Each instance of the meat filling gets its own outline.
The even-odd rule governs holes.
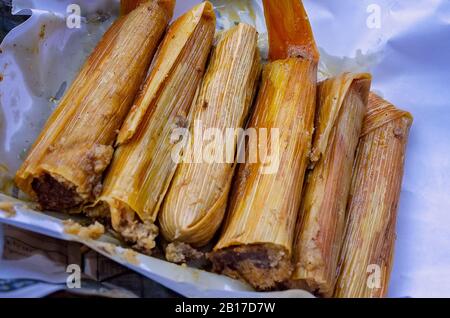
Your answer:
[[[73,208],[81,204],[83,200],[78,194],[75,187],[60,182],[48,174],[45,174],[39,178],[35,178],[32,182],[32,189],[36,194],[40,205],[42,209],[47,210],[51,210],[68,209]]]
[[[128,222],[124,221],[120,226],[119,232],[126,242],[132,244],[133,248],[147,255],[151,255],[152,251],[156,245],[155,240],[159,232],[159,230],[157,226],[150,222],[143,223],[139,221]]]
[[[165,250],[165,256],[168,261],[179,264],[185,263],[189,261],[194,260],[200,259],[204,257],[204,253],[201,252],[193,248],[189,245],[185,243],[179,242],[175,242],[168,244]]]
[[[282,249],[264,244],[252,245],[233,247],[210,254],[210,258],[213,263],[213,271],[224,274],[233,278],[246,281],[258,290],[271,290],[289,278],[292,272],[292,267],[289,255]]]

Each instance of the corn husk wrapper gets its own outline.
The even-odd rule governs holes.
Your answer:
[[[223,233],[214,249],[218,253],[215,262],[216,269],[234,277],[243,279],[260,289],[272,288],[277,283],[289,277],[291,269],[290,264],[295,223],[300,203],[304,174],[307,166],[312,136],[315,102],[317,65],[312,61],[293,58],[272,62],[264,67],[262,82],[254,114],[249,126],[257,129],[266,127],[271,133],[273,127],[279,129],[279,144],[269,144],[268,153],[279,154],[279,164],[276,173],[266,174],[262,173],[263,163],[246,163],[240,165],[229,206],[229,215]],[[232,266],[221,252],[247,256],[244,258],[232,257],[231,263],[237,263],[247,267],[246,262],[254,262],[256,269],[241,268],[235,272],[228,269]],[[233,249],[241,247],[245,248],[234,253]],[[256,266],[259,262],[264,263],[260,267]],[[261,138],[260,132],[257,138]]]
[[[147,1],[148,0],[121,0],[120,3],[120,15],[125,15],[131,12],[141,4]]]
[[[240,24],[225,32],[221,37],[214,52],[204,79],[201,90],[194,109],[193,119],[200,122],[204,129],[217,128],[220,132],[223,139],[227,129],[242,128],[249,112],[256,88],[260,67],[260,60],[257,45],[257,31],[252,27],[245,24]],[[189,162],[180,164],[175,175],[173,182],[164,202],[159,218],[162,233],[166,240],[188,243],[197,246],[202,246],[209,242],[221,224],[224,216],[229,191],[235,166],[233,156],[228,164],[224,148],[218,161],[212,162],[207,162],[204,157],[198,164],[191,157]],[[197,142],[192,128],[190,142],[192,149]],[[231,154],[236,154],[236,138]]]
[[[356,156],[347,213],[348,217],[345,233],[345,237],[340,260],[340,272],[334,295],[336,297],[382,297],[386,295],[392,266],[397,210],[402,180],[405,154],[409,131],[412,121],[412,116],[407,112],[398,109],[388,102],[371,93],[369,100],[369,109],[363,124],[362,136],[360,140]]]
[[[177,144],[171,137],[175,129],[188,127],[188,113],[202,77],[213,39],[215,27],[215,18],[212,6],[209,2],[204,2],[191,10],[175,21],[168,31],[153,63],[147,80],[119,134],[118,141],[119,146],[104,182],[104,188],[94,210],[104,215],[104,210],[111,214],[112,227],[128,241],[135,243],[136,248],[148,254],[154,246],[154,239],[157,234],[157,229],[154,224],[162,201],[171,181],[177,165],[172,158],[172,153]]]
[[[213,270],[246,281],[259,290],[271,289],[291,276],[292,268],[291,259],[295,225],[300,204],[304,175],[307,167],[311,144],[314,120],[316,91],[318,54],[315,50],[315,45],[308,20],[301,2],[294,0],[285,0],[276,2],[264,1],[264,7],[269,36],[271,62],[264,67],[261,86],[253,115],[248,127],[255,128],[258,139],[259,160],[255,164],[248,161],[239,167],[229,205],[227,218],[222,234],[210,257],[213,262]],[[270,141],[264,142],[262,127],[265,128]],[[264,143],[268,146],[261,154],[261,147]],[[280,39],[284,39],[281,49],[278,45]],[[270,138],[278,132],[278,138]],[[247,146],[247,150],[258,151]],[[278,24],[281,20],[287,22]]]
[[[302,58],[319,61],[319,52],[317,48],[307,14],[301,0],[263,0],[265,18],[268,31],[269,43],[269,60],[277,60],[292,57]]]
[[[139,88],[165,29],[172,16],[175,1],[147,1],[125,16],[118,19],[106,33],[84,65],[57,108],[48,120],[45,126],[16,175],[15,181],[19,188],[40,202],[42,208],[53,210],[70,209],[92,201],[101,192],[101,176],[112,157],[117,131],[121,126],[132,104],[133,99]]]
[[[307,176],[296,232],[296,240],[294,254],[295,269],[292,277],[293,285],[327,297],[332,295],[335,283],[339,253],[343,240],[347,200],[352,176],[352,167],[366,109],[370,88],[371,78],[370,74],[356,74],[346,73],[320,83],[318,90],[318,113],[316,119],[316,128],[311,156],[314,167]]]

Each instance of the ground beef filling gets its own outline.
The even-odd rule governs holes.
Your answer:
[[[179,264],[187,263],[189,261],[204,258],[204,253],[197,250],[192,247],[188,244],[180,242],[175,242],[168,244],[165,250],[165,256],[167,261]]]
[[[159,230],[157,226],[150,222],[144,223],[136,220],[131,222],[124,220],[123,221],[118,231],[126,242],[130,244],[133,244],[132,247],[137,250],[144,254],[151,255],[153,250],[156,246],[155,240],[159,233]]]
[[[213,264],[213,271],[224,274],[230,277],[246,281],[258,290],[269,290],[274,288],[289,278],[292,272],[292,265],[289,257],[284,250],[271,246],[262,244],[252,245],[234,247],[213,253],[209,256]]]
[[[71,187],[60,182],[48,174],[45,174],[39,178],[35,178],[32,182],[32,189],[36,194],[40,205],[42,209],[47,210],[51,210],[68,209],[76,207],[81,204],[82,198],[78,194],[74,186]]]

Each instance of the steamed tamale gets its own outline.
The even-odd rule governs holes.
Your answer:
[[[154,247],[154,239],[158,231],[154,224],[162,201],[178,164],[172,160],[172,153],[176,145],[171,138],[174,129],[188,127],[188,113],[204,72],[205,65],[211,48],[215,29],[215,18],[212,6],[208,1],[198,5],[175,21],[169,29],[154,61],[145,84],[119,133],[118,144],[111,166],[105,178],[103,191],[93,210],[94,212],[105,210],[110,213],[113,228],[121,234],[124,239],[134,244],[136,248],[147,253]]]
[[[295,267],[290,287],[300,287],[323,296],[331,296],[334,288],[339,254],[343,239],[347,201],[352,175],[352,170],[354,158],[366,109],[370,86],[370,74],[345,74],[326,80],[318,85],[317,112],[311,158],[313,169],[308,173],[296,230],[296,241],[294,245],[294,263]]]
[[[340,271],[334,295],[338,297],[383,297],[387,293],[393,255],[397,210],[403,173],[404,160],[409,132],[413,117],[407,112],[398,109],[386,101],[371,93],[369,99],[368,112],[364,120],[361,138],[358,147],[354,166],[354,170],[347,213],[348,217],[345,233],[345,238],[340,259]]]
[[[131,12],[141,4],[147,1],[148,0],[121,0],[120,3],[120,15],[125,15]]]
[[[319,55],[314,38],[310,23],[308,17],[301,0],[263,0],[264,10],[268,32],[269,42],[269,56],[270,60],[284,59],[289,57],[293,57],[309,59],[314,61],[319,59]]]
[[[133,11],[117,20],[106,33],[84,65],[68,91],[57,108],[51,116],[16,175],[15,181],[19,188],[38,200],[42,208],[51,210],[70,209],[94,200],[101,191],[101,180],[102,174],[112,158],[113,148],[117,133],[130,109],[133,99],[138,90],[161,38],[172,16],[175,1],[167,0],[153,0],[144,2]]]
[[[279,139],[271,140],[267,146],[272,158],[278,162],[278,168],[266,174],[261,157],[257,163],[247,162],[239,166],[228,209],[228,214],[222,234],[210,257],[213,262],[214,270],[246,281],[258,289],[270,289],[290,277],[292,270],[291,259],[295,225],[301,197],[304,175],[307,167],[312,137],[315,108],[316,86],[318,54],[315,48],[308,19],[301,3],[297,0],[264,1],[265,14],[269,32],[271,58],[282,58],[267,64],[263,69],[262,82],[253,115],[248,127],[256,129],[259,141],[265,128],[269,134],[279,132]],[[284,49],[280,50],[275,46],[286,33],[289,41],[283,42]],[[287,22],[278,25],[279,20]]]
[[[201,90],[194,109],[193,120],[201,122],[205,129],[212,128],[217,129],[224,137],[227,129],[243,128],[253,99],[260,67],[259,54],[257,47],[257,31],[252,27],[245,24],[240,24],[223,33],[213,54],[203,82]],[[211,163],[203,161],[198,163],[192,162],[183,163],[178,166],[173,182],[168,192],[159,217],[162,233],[167,240],[187,243],[197,246],[202,246],[209,242],[220,225],[224,215],[235,164],[226,162],[225,157],[221,155],[222,160]],[[192,147],[195,143],[195,134],[191,133],[190,143]],[[237,147],[235,142],[232,150],[234,154]]]

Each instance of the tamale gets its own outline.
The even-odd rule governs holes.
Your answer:
[[[121,0],[120,3],[120,15],[125,15],[133,11],[134,9],[147,0]]]
[[[171,159],[172,152],[177,145],[171,139],[173,131],[178,128],[188,128],[188,113],[202,77],[212,44],[215,28],[215,17],[211,3],[203,2],[184,14],[171,25],[152,64],[150,73],[142,90],[136,100],[132,109],[119,133],[118,146],[104,182],[104,188],[91,213],[101,213],[105,210],[111,215],[112,226],[127,241],[133,244],[136,249],[149,253],[155,245],[154,240],[158,232],[155,222],[163,199],[178,164]]]
[[[345,233],[345,237],[340,258],[340,271],[335,291],[334,297],[346,297],[370,298],[384,297],[387,292],[393,257],[397,211],[403,173],[405,153],[412,117],[409,113],[398,109],[390,103],[371,93],[369,97],[368,112],[364,120],[361,137],[357,151],[347,213],[348,217]]]
[[[203,82],[201,90],[194,109],[193,120],[201,122],[204,129],[213,128],[218,129],[224,137],[226,133],[226,129],[243,128],[254,96],[260,66],[259,52],[257,48],[257,31],[252,27],[245,24],[240,24],[223,33],[213,54]],[[188,243],[197,246],[202,246],[209,242],[219,227],[224,216],[230,186],[235,166],[235,163],[227,163],[222,155],[223,161],[210,163],[204,161],[197,163],[193,162],[181,163],[178,167],[171,186],[164,201],[159,220],[162,233],[166,240]],[[192,127],[190,141],[191,147],[196,143]]]
[[[269,56],[270,60],[284,59],[290,57],[302,58],[319,61],[319,53],[314,38],[307,14],[301,0],[281,0],[275,1],[267,0],[263,0],[264,12],[268,31],[269,41]]]
[[[110,162],[113,152],[113,146],[120,128],[132,104],[134,96],[138,92],[160,40],[172,16],[175,3],[173,0],[153,0],[144,2],[129,14],[121,17],[111,26],[84,65],[57,108],[50,117],[23,164],[16,174],[15,181],[19,188],[37,200],[43,209],[62,210],[76,208],[88,202],[92,202],[101,191],[101,178],[103,172]]]
[[[294,245],[294,261],[295,267],[290,287],[299,287],[322,296],[328,297],[332,295],[334,289],[339,253],[342,245],[346,211],[346,207],[352,175],[352,168],[355,154],[367,105],[371,79],[370,74],[355,74],[347,73],[324,81],[318,85],[317,112],[311,159],[313,168],[307,175],[296,231],[296,241]]]
[[[289,32],[291,43],[286,43],[285,51],[275,51],[270,57],[275,58],[283,58],[269,63],[263,69],[261,86],[249,127],[256,129],[259,143],[264,127],[272,134],[275,130],[279,130],[279,142],[268,143],[268,152],[275,153],[279,163],[278,168],[270,173],[265,173],[261,158],[257,163],[246,162],[239,166],[228,209],[228,214],[221,237],[210,256],[213,263],[213,270],[245,281],[260,290],[270,289],[289,278],[292,271],[291,259],[295,225],[300,202],[305,171],[307,167],[312,137],[315,108],[318,52],[303,52],[301,48],[315,48],[308,19],[301,3],[297,0],[285,0],[281,1],[264,1],[266,19],[269,31],[270,51],[275,42],[273,26],[277,26],[276,30],[282,34]],[[279,30],[276,21],[290,21],[295,17],[296,25],[282,24],[285,30]],[[290,57],[291,47],[297,47],[294,57]],[[300,37],[294,37],[300,28],[303,32],[298,33]],[[302,36],[305,32],[310,36]]]

